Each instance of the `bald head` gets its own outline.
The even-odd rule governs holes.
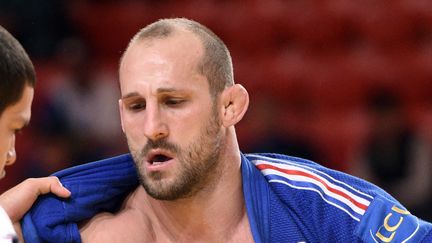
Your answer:
[[[230,54],[226,46],[221,39],[206,27],[197,22],[183,18],[175,18],[173,19],[162,19],[147,26],[139,31],[131,40],[125,53],[134,45],[146,41],[155,41],[172,37],[182,31],[187,31],[197,36],[202,43],[203,49],[203,54],[197,66],[198,72],[206,77],[209,83],[210,93],[214,97],[227,87],[234,85],[232,61]]]

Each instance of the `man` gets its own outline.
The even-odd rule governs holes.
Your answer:
[[[0,179],[5,176],[5,166],[10,166],[16,161],[15,142],[16,133],[24,128],[29,122],[31,114],[31,104],[33,99],[34,87],[36,81],[34,68],[26,53],[16,39],[0,26]],[[70,192],[64,188],[56,177],[46,177],[48,178],[29,179],[9,190],[0,196],[0,242],[17,242],[18,238],[16,236],[11,223],[13,223],[18,234],[21,234],[19,221],[40,194],[44,194],[52,192],[59,196],[65,197],[69,196]]]
[[[62,201],[49,197],[38,202],[25,217],[23,227],[25,239],[30,242],[264,242],[391,242],[398,242],[409,239],[417,242],[432,238],[432,225],[413,216],[394,199],[379,188],[357,178],[325,168],[310,161],[276,154],[241,154],[233,125],[241,120],[247,109],[249,100],[247,91],[240,84],[234,84],[231,57],[224,43],[207,28],[196,22],[185,19],[164,19],[145,27],[131,41],[121,60],[119,69],[121,96],[119,103],[122,125],[131,153],[65,170],[57,173],[63,183],[74,195],[71,201]],[[50,220],[41,216],[49,212]]]

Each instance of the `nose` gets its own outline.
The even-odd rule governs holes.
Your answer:
[[[9,150],[7,153],[6,157],[6,161],[5,165],[8,166],[13,164],[14,162],[15,164],[16,158],[15,141],[15,136],[14,134],[12,138],[11,138]]]
[[[149,139],[155,141],[163,138],[168,136],[168,127],[163,118],[163,115],[158,107],[154,107],[154,108],[147,107],[144,124],[144,135]]]
[[[6,162],[5,166],[9,166],[15,163],[17,155],[16,157],[16,151],[14,145],[7,153]]]

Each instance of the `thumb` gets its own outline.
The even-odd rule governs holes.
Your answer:
[[[31,186],[31,188],[36,189],[36,197],[42,194],[52,193],[56,195],[57,196],[65,198],[69,197],[71,194],[71,192],[63,186],[58,178],[54,176],[50,176],[52,177],[47,177],[43,178],[35,179],[35,184]]]
[[[70,191],[64,188],[57,177],[51,176],[52,177],[37,178],[33,178],[27,179],[21,183],[5,192],[4,194],[0,195],[0,204],[7,213],[13,222],[18,222],[22,217],[30,208],[36,200],[40,195],[52,192],[57,196],[65,198],[70,196]]]

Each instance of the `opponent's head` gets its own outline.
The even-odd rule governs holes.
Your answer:
[[[226,130],[240,120],[246,110],[248,102],[247,92],[239,85],[234,85],[231,57],[224,43],[211,31],[197,22],[185,19],[163,19],[149,25],[135,35],[124,54],[120,64],[120,83],[122,98],[120,104],[122,127],[128,140],[129,147],[133,155],[144,186],[150,195],[159,199],[171,200],[191,196],[218,176],[218,166],[219,158],[224,149]]]
[[[31,106],[36,79],[33,65],[25,51],[19,43],[10,33],[0,26],[0,177],[4,177],[4,166],[13,164],[16,160],[15,143],[16,132],[20,130],[29,122],[31,113]]]

